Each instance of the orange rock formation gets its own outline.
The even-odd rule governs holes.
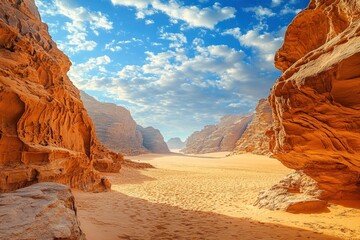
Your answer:
[[[186,147],[180,151],[189,154],[197,154],[214,152],[227,151],[231,151],[235,149],[236,143],[245,131],[250,123],[254,118],[254,114],[247,115],[228,115],[223,117],[217,125],[209,125],[204,127],[201,131],[197,131],[187,138],[186,143]]]
[[[270,155],[269,146],[269,138],[266,134],[270,129],[273,123],[272,116],[272,112],[269,103],[266,99],[261,99],[258,104],[254,118],[247,128],[245,132],[241,136],[241,137],[237,142],[234,151],[235,154],[243,152],[250,152],[255,154],[264,155]]]
[[[84,108],[79,96],[79,92],[69,79],[66,74],[71,64],[69,60],[57,47],[49,35],[47,25],[42,23],[38,12],[33,0],[7,0],[0,2],[0,126],[0,191],[7,191],[23,187],[35,182],[50,181],[62,183],[85,190],[103,190],[109,187],[108,180],[102,179],[98,172],[93,170],[93,162],[97,159],[106,160],[113,171],[120,169],[121,156],[112,154],[97,141],[93,125]],[[114,166],[112,158],[117,162]]]
[[[275,125],[270,145],[275,157],[288,167],[295,169],[301,169],[318,182],[319,188],[323,190],[321,198],[326,199],[360,199],[360,0],[312,0],[307,8],[298,14],[289,27],[286,33],[284,45],[278,51],[275,58],[275,66],[284,72],[275,84],[269,98],[274,114]]]

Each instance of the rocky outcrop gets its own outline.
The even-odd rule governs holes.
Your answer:
[[[270,147],[275,157],[288,167],[302,170],[308,175],[316,180],[322,192],[320,199],[360,199],[360,2],[349,0],[312,0],[307,8],[298,14],[287,29],[284,44],[276,54],[275,66],[284,72],[272,89],[269,99],[274,115],[274,125]]]
[[[254,116],[253,114],[249,115],[230,115],[223,117],[218,125],[210,125],[206,126],[200,131],[194,132],[186,141],[186,147],[180,151],[189,154],[197,154],[214,152],[227,151],[232,151],[235,147],[236,143],[245,131],[252,120]]]
[[[97,101],[96,99],[82,91],[80,91],[81,97],[85,107],[95,126],[96,133],[101,143],[113,151],[128,155],[136,155],[148,152],[143,145],[143,138],[141,132],[136,128],[137,124],[133,119],[129,111],[123,107],[110,103],[105,103]]]
[[[49,35],[47,25],[42,23],[38,12],[33,0],[9,0],[0,2],[0,129],[0,191],[8,191],[23,187],[33,183],[48,181],[62,183],[79,189],[99,191],[107,188],[109,184],[93,169],[93,163],[98,157],[105,158],[112,162],[112,155],[98,142],[93,125],[80,99],[79,92],[69,79],[66,74],[71,64],[68,58],[57,47]],[[121,159],[121,155],[116,155],[115,159]]]
[[[255,204],[261,208],[265,208],[273,210],[281,210],[293,213],[310,213],[322,211],[326,210],[327,206],[327,202],[323,200],[318,200],[323,192],[318,188],[318,184],[311,178],[306,175],[301,171],[297,171],[290,174],[278,183],[269,189],[260,193],[257,200]]]
[[[76,240],[85,239],[85,236],[81,229],[77,217],[77,213],[73,195],[68,187],[64,185],[55,183],[39,183],[28,187],[17,190],[13,192],[0,194],[0,239],[25,240],[30,240],[35,239],[39,240],[58,239],[63,239]]]
[[[141,132],[143,139],[143,146],[151,152],[154,153],[168,153],[170,152],[168,147],[165,142],[163,137],[159,130],[152,127],[148,127],[144,128],[138,125],[137,124],[137,129]]]
[[[170,138],[166,143],[170,150],[171,149],[181,149],[185,147],[185,142],[181,142],[183,141],[178,137],[174,137],[176,138]]]
[[[258,104],[255,114],[254,118],[240,138],[237,142],[234,151],[235,154],[243,153],[244,152],[248,152],[261,155],[270,155],[269,144],[270,139],[266,134],[270,129],[273,123],[272,116],[272,112],[269,103],[266,99],[261,99]]]

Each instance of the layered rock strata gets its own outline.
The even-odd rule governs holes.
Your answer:
[[[319,188],[323,190],[320,199],[360,199],[360,2],[351,0],[312,0],[306,9],[299,13],[287,29],[284,43],[277,53],[275,59],[275,66],[284,72],[272,89],[269,99],[274,115],[274,127],[270,147],[276,158],[289,168],[300,169],[318,182]]]
[[[88,113],[92,119],[95,126],[97,136],[101,142],[103,144],[113,151],[128,155],[136,155],[148,152],[149,151],[143,147],[143,138],[141,132],[136,128],[137,124],[132,117],[129,111],[123,107],[110,103],[105,103],[97,101],[96,99],[80,90],[81,98]]]
[[[60,184],[46,182],[48,183],[40,183],[8,193],[4,193],[0,194],[0,239],[23,240],[31,240],[35,239],[39,240],[58,239],[80,240],[86,238],[81,229],[77,217],[77,213],[73,195],[67,186]]]
[[[254,115],[252,114],[250,115],[230,115],[223,117],[218,125],[210,125],[206,126],[200,131],[194,132],[186,141],[186,147],[180,151],[188,154],[198,154],[214,152],[227,151],[232,151],[235,147],[237,142],[247,128],[249,123],[253,120]]]
[[[66,74],[71,64],[68,58],[57,47],[48,33],[48,26],[41,22],[40,16],[33,0],[7,0],[0,2],[0,142],[0,191],[7,191],[26,186],[33,183],[47,181],[57,182],[81,189],[99,191],[106,189],[109,185],[108,181],[101,178],[98,172],[93,170],[93,162],[100,157],[111,162],[121,159],[119,154],[114,159],[112,154],[98,142],[92,122],[81,102],[79,92],[69,79]]]
[[[244,152],[248,152],[261,155],[271,155],[269,148],[269,142],[270,140],[266,133],[271,129],[273,123],[272,116],[272,112],[269,103],[266,99],[261,99],[258,104],[255,114],[254,118],[249,125],[246,130],[241,136],[237,142],[234,151],[235,154],[243,153]]]

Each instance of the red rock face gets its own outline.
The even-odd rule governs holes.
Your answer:
[[[360,2],[352,0],[312,0],[307,9],[299,13],[288,28],[283,47],[276,53],[275,66],[284,72],[274,85],[269,100],[273,110],[275,125],[270,145],[275,157],[288,167],[302,170],[317,181],[323,192],[322,198],[345,199],[360,199]]]
[[[106,158],[112,158],[106,149],[99,144],[95,134],[93,125],[84,108],[79,96],[79,92],[69,79],[66,74],[71,64],[68,58],[59,50],[49,35],[47,27],[41,20],[33,0],[8,0],[0,2],[0,127],[0,190],[5,191],[16,189],[39,181],[52,181],[62,183],[85,190],[104,190],[108,184],[93,168],[93,161],[99,157]]]

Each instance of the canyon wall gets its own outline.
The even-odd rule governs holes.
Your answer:
[[[97,101],[96,99],[82,91],[80,91],[81,97],[85,107],[95,126],[96,133],[101,143],[113,151],[122,153],[126,155],[136,155],[148,152],[149,151],[143,147],[143,138],[141,132],[137,129],[137,125],[128,110],[123,107],[110,103],[105,103]]]
[[[170,151],[166,143],[165,142],[163,137],[159,130],[152,127],[148,127],[144,128],[142,126],[138,125],[137,124],[137,128],[140,132],[142,136],[143,140],[143,146],[151,152],[154,153],[169,153]]]
[[[103,144],[111,150],[115,152],[120,152],[126,155],[137,155],[150,152],[155,153],[166,153],[170,152],[166,144],[162,135],[159,130],[152,127],[143,128],[136,123],[128,110],[123,107],[110,103],[105,103],[97,101],[96,99],[82,91],[80,91],[81,97],[88,112],[94,123],[97,135],[101,142]]]
[[[235,154],[239,154],[244,152],[248,152],[261,155],[270,155],[269,144],[270,139],[266,134],[270,129],[273,123],[272,116],[272,112],[269,103],[266,99],[261,99],[258,104],[255,114],[254,118],[245,131],[237,142],[234,151]]]
[[[275,157],[288,167],[300,170],[317,181],[322,192],[321,199],[360,199],[360,0],[312,0],[306,9],[299,13],[289,26],[286,32],[284,44],[278,51],[275,58],[275,66],[284,72],[272,89],[269,99],[274,115],[274,126],[271,137],[270,147]]]
[[[236,147],[236,143],[245,131],[250,123],[253,119],[254,115],[252,114],[250,115],[230,115],[223,117],[218,125],[210,125],[206,126],[200,131],[194,132],[186,141],[186,147],[180,151],[188,154],[198,154],[214,152],[227,151],[231,151]]]
[[[94,170],[93,163],[100,159],[105,160],[112,166],[113,170],[120,170],[121,155],[111,153],[98,142],[92,122],[81,102],[79,92],[66,75],[71,64],[68,58],[57,47],[49,35],[47,25],[41,22],[40,16],[33,0],[8,0],[0,2],[0,147],[0,191],[7,191],[26,186],[36,182],[51,181],[61,183],[84,190],[100,191],[109,188],[110,184],[107,179],[101,178],[98,172]]]

